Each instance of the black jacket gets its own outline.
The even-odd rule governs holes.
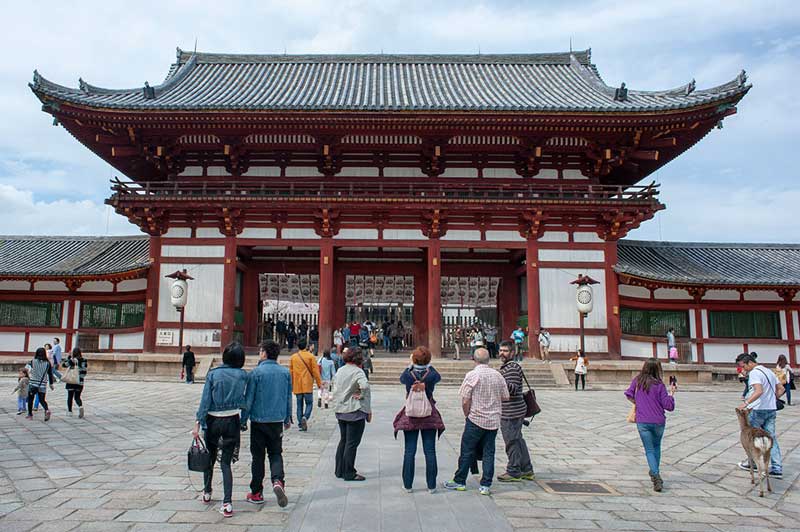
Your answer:
[[[186,367],[193,367],[196,365],[195,354],[191,351],[186,351],[183,355],[182,365]]]

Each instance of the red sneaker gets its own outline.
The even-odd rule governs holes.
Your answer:
[[[246,501],[251,503],[254,504],[264,504],[264,499],[262,493],[247,493],[246,497]]]
[[[212,499],[210,498],[212,497],[211,493],[207,492],[203,492],[202,497],[202,502],[205,504],[210,504]]]
[[[282,508],[287,506],[288,502],[288,499],[285,493],[284,483],[280,481],[275,481],[273,484],[273,491],[276,496],[278,504]]]
[[[223,503],[220,508],[220,512],[225,518],[229,518],[233,516],[233,512],[232,505],[231,503]]]

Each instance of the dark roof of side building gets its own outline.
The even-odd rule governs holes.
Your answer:
[[[659,91],[627,90],[626,98],[615,98],[617,88],[606,85],[591,60],[591,50],[557,53],[486,55],[247,55],[184,52],[178,48],[176,60],[161,85],[126,89],[104,89],[79,80],[79,88],[70,88],[48,81],[36,71],[30,87],[42,101],[51,100],[104,109],[155,110],[353,111],[501,111],[648,112],[689,108],[742,97],[750,88],[744,71],[730,82],[708,89],[696,90],[694,81],[671,90]]]
[[[124,237],[120,236],[99,237],[91,236],[64,237],[36,236],[0,236],[0,278],[51,278],[112,276],[149,268],[149,237],[145,236]]]
[[[800,245],[780,244],[767,244],[660,242],[621,240],[618,247],[618,263],[615,268],[618,273],[644,279],[679,285],[724,286],[800,286]]]

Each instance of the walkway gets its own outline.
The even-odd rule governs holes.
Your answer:
[[[332,410],[317,411],[308,434],[292,430],[284,440],[290,507],[279,510],[270,497],[262,508],[243,503],[249,479],[249,455],[245,433],[240,462],[235,465],[234,518],[224,520],[218,512],[219,474],[213,508],[202,506],[191,486],[200,487],[199,475],[186,476],[185,456],[193,414],[202,387],[174,383],[93,381],[86,389],[87,419],[65,418],[63,390],[49,393],[55,415],[49,424],[14,415],[10,393],[0,407],[0,531],[137,530],[212,532],[240,531],[436,531],[634,530],[678,530],[723,532],[800,529],[800,492],[797,487],[800,470],[800,407],[790,407],[781,413],[778,423],[786,477],[772,482],[775,492],[760,500],[750,489],[748,475],[732,465],[742,457],[734,413],[737,391],[683,392],[678,396],[678,411],[670,417],[663,450],[665,492],[657,495],[650,490],[644,458],[635,428],[623,421],[628,408],[620,392],[544,390],[539,394],[544,411],[527,433],[533,452],[538,482],[495,486],[493,497],[478,496],[474,477],[467,493],[439,492],[431,496],[424,488],[424,462],[420,448],[414,494],[404,493],[399,476],[403,444],[392,437],[391,421],[403,398],[399,387],[377,387],[374,398],[376,418],[368,427],[356,464],[368,481],[350,484],[333,478],[333,452],[338,439]],[[454,470],[462,420],[454,388],[437,393],[448,428],[439,443],[440,481],[449,479]],[[564,495],[546,492],[543,480],[578,480],[600,482],[612,489],[612,494]],[[16,380],[0,377],[0,389],[11,391]],[[498,440],[498,473],[503,470],[502,442]]]

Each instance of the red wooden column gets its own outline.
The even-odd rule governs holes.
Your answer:
[[[798,363],[796,349],[793,318],[791,307],[784,310],[786,322],[787,337],[789,356],[788,356],[790,365],[796,367]]]
[[[501,280],[501,284],[498,305],[499,303],[500,326],[498,329],[498,337],[497,342],[509,339],[513,331],[516,327],[519,314],[519,279],[514,271],[512,266],[510,264],[505,268],[512,271],[505,271]]]
[[[236,273],[237,269],[236,248],[236,236],[226,236],[224,250],[224,273],[222,301],[221,342],[222,349],[233,340],[235,308]]]
[[[66,313],[66,331],[64,348],[66,352],[71,352],[73,345],[73,340],[79,324],[75,324],[76,305],[78,300],[77,297],[71,297],[67,300],[69,307]]]
[[[329,349],[332,345],[332,335],[334,327],[334,295],[335,291],[334,280],[334,250],[332,238],[323,236],[320,246],[319,285],[319,349]]]
[[[698,364],[704,364],[704,350],[702,316],[700,305],[697,305],[693,310],[695,322],[696,335],[697,343],[696,341],[697,359]]]
[[[539,273],[538,264],[538,241],[534,238],[528,238],[526,248],[526,266],[528,321],[528,332],[529,356],[535,358],[539,358],[538,332],[541,326],[540,305]]]
[[[145,313],[143,328],[143,352],[154,352],[156,347],[156,337],[158,316],[160,279],[161,236],[151,236],[149,243],[149,267],[147,281]]]
[[[242,311],[244,315],[244,341],[245,345],[252,346],[256,344],[258,340],[258,325],[260,321],[259,308],[260,293],[259,274],[252,270],[245,270],[242,291]]]
[[[428,348],[430,349],[432,356],[441,357],[441,252],[440,241],[437,239],[430,239],[427,250],[427,329]]]
[[[617,246],[617,240],[605,242],[604,257],[605,255],[605,280],[606,300],[607,330],[608,352],[611,359],[621,359],[621,326],[620,319],[618,279],[616,273],[613,269],[618,261]]]
[[[414,343],[417,345],[424,345],[428,343],[428,312],[426,294],[427,296],[427,272],[422,272],[414,274],[414,300],[413,311]]]
[[[336,266],[334,261],[334,291],[332,321],[333,328],[341,328],[344,324],[346,318],[345,314],[346,304],[346,272],[342,265]],[[335,262],[335,254],[334,259]]]

